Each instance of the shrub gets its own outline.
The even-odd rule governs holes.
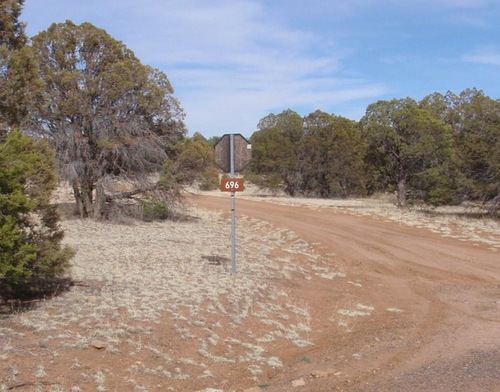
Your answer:
[[[215,168],[210,168],[212,169],[208,169],[202,173],[201,174],[201,179],[199,185],[199,189],[203,191],[210,191],[218,189],[220,185],[219,174],[218,170]]]
[[[60,245],[64,234],[59,225],[59,218],[56,208],[50,201],[51,195],[56,185],[55,171],[53,161],[53,153],[44,141],[40,141],[22,134],[20,130],[13,130],[0,141],[0,299],[23,299],[44,295],[58,287],[74,253],[70,248]]]
[[[148,200],[142,202],[143,214],[143,220],[149,222],[156,220],[165,220],[171,218],[171,212],[166,202],[160,202],[148,199]]]

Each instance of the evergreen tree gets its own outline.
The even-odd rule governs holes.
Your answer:
[[[369,105],[366,114],[361,121],[363,131],[368,143],[367,162],[371,167],[371,172],[376,183],[384,190],[392,190],[396,192],[398,200],[398,206],[405,207],[407,203],[407,198],[409,194],[434,204],[450,203],[455,186],[454,157],[454,149],[451,128],[429,111],[419,107],[416,101],[410,98],[400,100],[382,101]]]
[[[172,159],[167,162],[164,172],[170,177],[170,181],[183,185],[191,185],[197,181],[201,190],[213,190],[217,188],[219,184],[219,172],[214,161],[213,150],[213,146],[204,136],[197,132],[190,138],[186,138],[178,142],[175,147]]]
[[[359,195],[365,193],[365,181],[364,158],[366,147],[357,123],[342,117],[328,114],[320,111],[316,111],[305,118],[304,123],[304,135],[301,148],[301,169],[303,181],[304,193],[325,197],[346,197],[350,195]]]
[[[420,106],[432,111],[435,115],[451,126],[455,145],[458,166],[461,174],[457,177],[458,183],[458,195],[461,200],[469,200],[486,202],[492,208],[492,212],[497,213],[500,208],[500,100],[495,100],[484,95],[481,90],[473,89],[463,90],[459,95],[449,92],[444,95],[437,93],[432,94],[426,97],[420,102]]]
[[[291,110],[286,110],[277,115],[271,114],[264,118],[259,123],[259,130],[254,133],[251,138],[252,148],[252,161],[250,165],[250,171],[260,176],[260,181],[257,181],[259,185],[275,189],[282,189],[287,193],[292,196],[299,192],[302,186],[299,158],[300,145],[303,134],[303,121],[300,115]]]
[[[59,218],[55,207],[49,200],[56,184],[55,170],[53,164],[53,153],[44,141],[39,141],[21,133],[20,129],[14,129],[0,143],[0,299],[23,298],[42,294],[50,290],[64,272],[73,254],[71,249],[62,246],[63,232],[59,226]]]
[[[90,216],[99,217],[106,216],[108,202],[127,196],[123,193],[117,194],[112,186],[119,179],[133,185],[133,189],[127,195],[151,192],[168,200],[171,195],[170,190],[154,180],[152,174],[160,171],[165,161],[169,159],[168,152],[178,140],[184,137],[185,129],[182,120],[184,115],[179,103],[173,96],[173,89],[166,75],[157,69],[141,64],[132,51],[104,31],[88,23],[77,25],[69,21],[53,25],[33,38],[33,47],[40,66],[39,72],[44,81],[43,98],[34,102],[29,125],[31,131],[50,140],[56,152],[59,173],[73,187],[78,212],[84,217]]]
[[[464,90],[458,97],[454,106],[459,118],[459,123],[454,125],[454,134],[462,172],[466,179],[463,190],[465,198],[491,203],[494,211],[500,211],[500,102],[485,96],[483,92],[475,89]]]
[[[26,116],[29,105],[39,93],[41,84],[37,72],[37,68],[31,48],[26,45],[27,38],[24,32],[24,25],[18,21],[24,0],[0,1],[0,135],[5,133],[13,126],[20,126],[22,119]]]

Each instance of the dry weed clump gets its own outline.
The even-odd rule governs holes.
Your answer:
[[[95,390],[110,390],[110,385],[126,385],[134,390],[148,390],[153,385],[161,390],[184,391],[186,385],[208,388],[226,378],[229,369],[256,383],[263,375],[285,366],[280,356],[283,349],[295,350],[315,344],[310,339],[313,323],[307,303],[296,303],[283,285],[275,283],[299,276],[303,279],[332,279],[344,276],[331,261],[316,254],[310,245],[285,229],[276,230],[266,223],[246,218],[238,219],[237,276],[230,275],[230,226],[225,215],[192,209],[193,219],[187,222],[138,222],[122,225],[73,219],[64,221],[65,241],[78,251],[72,263],[71,276],[77,284],[70,292],[42,303],[31,311],[11,315],[0,323],[0,366],[4,374],[0,378],[0,390],[5,390],[20,380],[54,380],[62,365],[48,358],[63,358],[69,368],[67,377],[73,384],[54,383],[51,387],[62,391]],[[33,341],[33,368],[7,366],[16,361],[16,354],[23,339]],[[106,366],[95,368],[91,358],[96,355],[110,356]],[[297,262],[297,256],[308,259],[307,263]]]

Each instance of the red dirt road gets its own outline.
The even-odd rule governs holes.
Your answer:
[[[361,217],[328,208],[316,209],[241,199],[236,200],[236,214],[270,222],[277,227],[290,229],[314,246],[316,251],[324,255],[335,254],[335,260],[341,261],[347,277],[343,283],[292,282],[295,296],[307,302],[311,311],[314,346],[304,353],[305,361],[271,380],[266,391],[430,391],[500,391],[500,254],[482,245],[441,236],[426,229],[419,229],[370,217]],[[352,297],[352,302],[369,305],[376,310],[370,317],[353,318],[348,332],[340,334],[328,319],[331,315],[324,311],[345,297]],[[229,199],[224,197],[198,196],[190,197],[190,202],[200,207],[229,212]]]

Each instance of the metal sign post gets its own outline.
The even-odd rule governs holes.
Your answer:
[[[250,163],[251,157],[251,144],[240,134],[225,134],[214,147],[214,158],[216,165],[224,172],[230,172],[230,178],[221,180],[221,191],[231,192],[231,257],[232,273],[234,276],[237,272],[236,263],[235,205],[235,192],[244,190],[244,183],[243,178],[235,178],[235,172],[241,171]]]
[[[236,265],[236,244],[235,221],[235,194],[234,189],[231,193],[231,259],[232,273],[234,276],[237,272]],[[234,134],[230,134],[230,177],[234,179],[235,173],[235,157],[234,138]]]

